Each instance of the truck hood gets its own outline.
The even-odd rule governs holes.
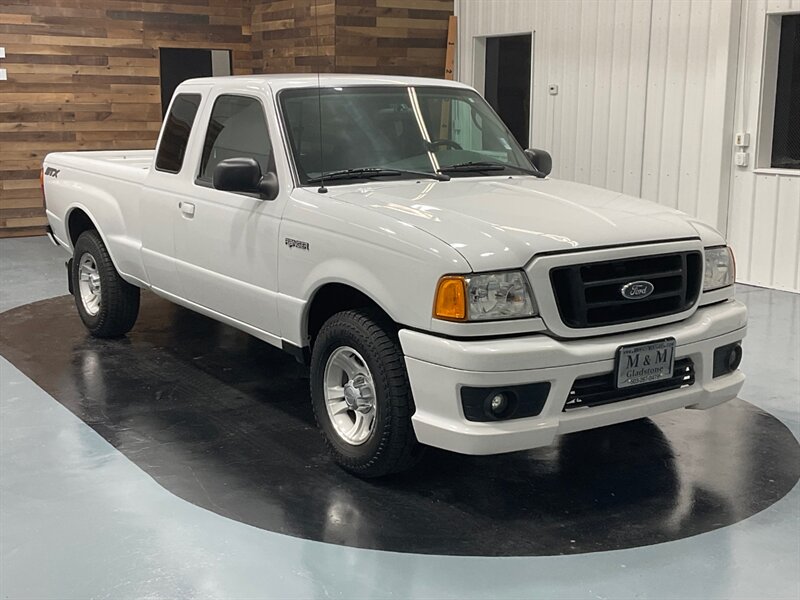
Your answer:
[[[688,215],[652,202],[583,184],[553,179],[492,177],[488,178],[454,178],[449,182],[426,181],[378,182],[367,184],[329,187],[330,195],[337,200],[360,205],[426,231],[458,251],[476,272],[521,267],[538,253],[637,243],[701,237],[706,245],[722,244],[725,240],[714,229],[692,219]]]

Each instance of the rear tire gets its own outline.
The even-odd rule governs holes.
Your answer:
[[[423,451],[415,436],[411,421],[414,405],[403,357],[394,324],[377,310],[362,309],[337,313],[322,326],[313,348],[311,366],[311,382],[312,402],[316,419],[335,461],[344,469],[360,477],[369,478],[378,477],[410,469],[419,459]]]
[[[100,338],[118,337],[127,333],[134,325],[138,315],[140,299],[140,289],[126,282],[120,277],[100,236],[94,229],[82,233],[75,244],[71,270],[72,288],[78,312],[85,326],[93,336]]]

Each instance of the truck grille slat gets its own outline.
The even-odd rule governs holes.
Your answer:
[[[691,308],[697,300],[701,289],[703,262],[702,255],[698,250],[590,263],[553,268],[549,273],[558,310],[564,324],[572,328],[584,328],[605,326],[651,319],[683,312]],[[622,296],[621,289],[624,284],[641,280],[650,282],[654,288],[653,293],[642,299],[628,299]]]
[[[693,385],[695,381],[695,373],[693,361],[689,358],[684,358],[675,361],[673,376],[664,380],[627,388],[617,389],[614,382],[615,372],[582,378],[575,380],[563,409],[563,413],[580,408],[594,407],[676,389]]]
[[[681,276],[683,270],[677,269],[669,271],[657,272],[640,274],[636,274],[635,277],[648,280],[668,277]],[[609,285],[614,284],[623,284],[631,280],[631,276],[618,277],[618,278],[584,282],[585,287],[589,288],[592,287]]]

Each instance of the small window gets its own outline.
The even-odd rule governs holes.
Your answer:
[[[202,97],[198,94],[180,94],[175,99],[166,122],[160,143],[156,160],[156,170],[178,173],[181,169],[193,122]]]
[[[778,62],[774,117],[771,166],[777,168],[800,169],[800,15],[782,15]]]
[[[273,171],[272,152],[266,121],[261,103],[255,98],[233,95],[222,95],[216,101],[212,111],[204,144],[199,174],[199,180],[210,181],[215,168],[221,161],[231,158],[253,158],[259,163],[262,173]]]

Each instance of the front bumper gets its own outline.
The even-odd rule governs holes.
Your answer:
[[[742,340],[746,332],[747,309],[738,301],[730,300],[696,310],[693,316],[680,322],[633,332],[572,340],[559,340],[543,335],[487,340],[453,340],[411,330],[400,330],[400,338],[416,406],[412,421],[418,440],[425,444],[461,453],[481,455],[502,453],[550,445],[557,435],[628,421],[683,407],[706,409],[736,397],[744,382],[744,376],[739,370],[716,378],[712,377],[714,349]],[[695,371],[695,383],[687,387],[599,406],[564,412],[564,406],[575,379],[614,371],[617,347],[666,338],[676,338],[676,359],[691,357]],[[549,381],[550,391],[541,413],[533,417],[484,423],[465,420],[460,399],[462,386],[491,387],[529,384]]]

